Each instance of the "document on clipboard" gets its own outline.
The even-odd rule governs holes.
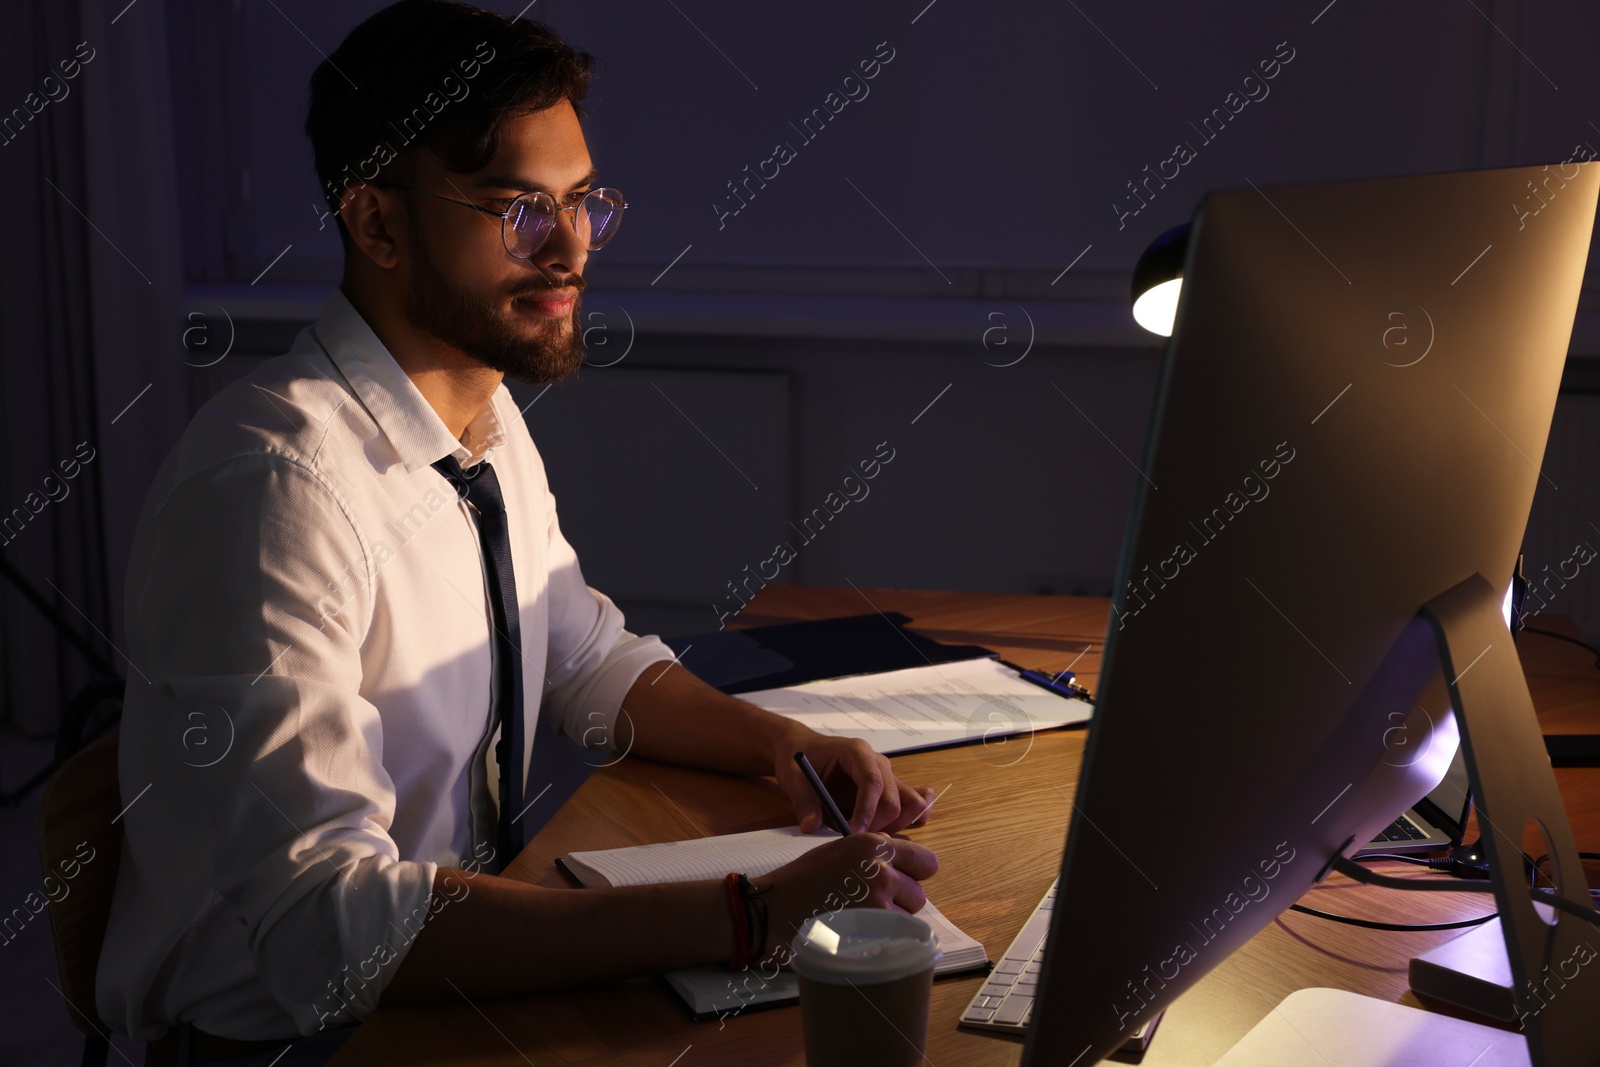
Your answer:
[[[1087,722],[1094,708],[1088,700],[1065,696],[1025,677],[993,656],[815,681],[739,694],[740,698],[803,723],[822,734],[862,738],[876,751],[887,755],[974,741],[992,743],[1008,737]]]

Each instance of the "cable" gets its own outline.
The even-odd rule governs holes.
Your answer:
[[[1399,879],[1374,872],[1342,856],[1333,857],[1331,868],[1356,881],[1385,888],[1413,891],[1439,891],[1492,893],[1494,888],[1491,884],[1454,882],[1429,879]],[[1574,915],[1596,926],[1600,926],[1600,913],[1592,905],[1588,908],[1551,893],[1530,889],[1530,896],[1534,902],[1543,903]]]
[[[1324,912],[1295,903],[1289,909],[1330,921],[1376,930],[1407,932],[1452,930],[1480,925],[1499,916],[1497,912],[1469,919],[1437,924],[1407,924],[1387,923]],[[1488,878],[1487,864],[1482,864],[1481,874],[1476,864],[1463,863],[1453,852],[1450,858],[1433,860],[1399,854],[1370,854],[1361,856],[1356,863],[1377,860],[1400,861],[1440,871],[1450,871],[1463,878]],[[1550,858],[1548,854],[1533,859],[1524,854],[1523,858],[1530,871],[1530,889],[1536,889],[1541,866]],[[1579,852],[1579,860],[1600,860],[1600,853]],[[1483,891],[1482,887],[1459,887],[1441,883],[1444,887],[1469,891]],[[1476,845],[1467,847],[1468,855],[1476,855],[1477,849]],[[1407,879],[1404,884],[1409,888],[1416,883]]]
[[[1552,857],[1547,852],[1536,859],[1528,860],[1526,856],[1524,857],[1527,861],[1530,869],[1530,886],[1537,888],[1537,879],[1542,872],[1541,868],[1544,863]],[[1579,851],[1577,855],[1580,861],[1588,860],[1593,861],[1600,860],[1600,853]]]
[[[1596,657],[1596,666],[1600,668],[1600,649],[1583,641],[1558,632],[1530,626],[1524,624],[1521,628],[1521,632],[1533,633],[1573,644],[1585,649]]]
[[[1361,861],[1379,860],[1404,862],[1421,866],[1426,866],[1436,869],[1444,869],[1434,866],[1437,861],[1411,855],[1399,854],[1365,854],[1360,857]]]
[[[1498,911],[1470,919],[1437,924],[1402,924],[1388,923],[1327,913],[1298,904],[1292,904],[1289,909],[1327,920],[1375,930],[1408,932],[1453,930],[1480,925],[1498,917]]]
[[[1294,903],[1290,909],[1327,920],[1370,929],[1406,932],[1450,930],[1480,925],[1499,916],[1497,912],[1470,919],[1437,924],[1401,924],[1362,919],[1325,912]],[[1458,877],[1473,877],[1474,875],[1460,872],[1452,852],[1452,858],[1443,860],[1431,859],[1402,854],[1369,854],[1361,856],[1359,862],[1382,860],[1403,862],[1440,871],[1458,872]]]
[[[1482,846],[1482,834],[1471,844],[1463,843],[1452,848],[1444,858],[1429,861],[1428,866],[1434,870],[1448,873],[1458,878],[1485,880],[1490,878],[1489,862]],[[1525,864],[1531,863],[1530,858],[1523,852],[1522,857]]]

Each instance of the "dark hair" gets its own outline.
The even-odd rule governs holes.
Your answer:
[[[318,66],[311,77],[305,131],[312,144],[317,174],[330,209],[336,212],[348,186],[379,178],[406,180],[419,144],[438,154],[450,169],[467,174],[485,167],[498,152],[503,124],[518,115],[546,109],[568,99],[582,117],[580,102],[588,89],[595,58],[570,46],[543,23],[491,13],[455,0],[399,0],[365,20]],[[347,249],[350,239],[341,219],[337,226]]]

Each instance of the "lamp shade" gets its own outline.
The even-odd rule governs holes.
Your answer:
[[[1145,329],[1163,336],[1171,336],[1182,282],[1182,275],[1190,226],[1186,222],[1161,234],[1146,249],[1136,264],[1132,280],[1132,312],[1135,319]]]

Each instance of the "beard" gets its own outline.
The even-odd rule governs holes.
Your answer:
[[[437,269],[431,258],[419,247],[402,310],[416,329],[472,357],[488,367],[525,384],[538,385],[559,382],[575,374],[584,361],[583,333],[575,325],[581,321],[582,290],[587,284],[577,275],[537,282],[518,290],[513,296],[535,296],[556,288],[576,289],[572,311],[560,318],[533,317],[505,311],[498,296],[472,293],[457,287]]]

